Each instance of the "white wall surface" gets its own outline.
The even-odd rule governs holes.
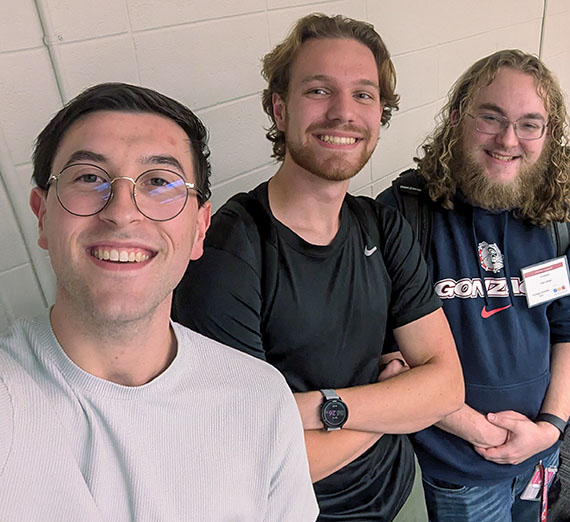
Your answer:
[[[558,76],[566,92],[570,92],[570,0],[360,0],[97,0],[0,0],[0,209],[0,332],[18,317],[36,313],[54,300],[54,280],[46,253],[37,247],[37,223],[28,206],[31,171],[31,150],[36,135],[63,104],[90,85],[105,81],[123,81],[155,88],[189,105],[203,120],[211,131],[213,203],[216,208],[235,192],[247,190],[271,176],[276,168],[270,158],[271,148],[263,133],[267,120],[261,108],[259,93],[265,84],[259,74],[260,58],[282,39],[296,19],[311,12],[340,13],[373,23],[388,45],[397,69],[401,108],[383,134],[372,160],[351,182],[351,191],[374,196],[399,172],[410,165],[417,148],[434,125],[434,118],[450,85],[473,61],[500,48],[519,48],[541,56]]]

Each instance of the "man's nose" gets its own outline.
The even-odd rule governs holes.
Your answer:
[[[136,205],[133,194],[135,183],[133,179],[128,177],[115,177],[111,182],[111,191],[110,200],[104,210],[100,213],[102,218],[111,221],[116,224],[124,224],[143,219],[144,217],[139,210]]]
[[[338,92],[333,96],[331,98],[327,113],[327,117],[331,120],[337,120],[341,122],[353,122],[355,119],[355,106],[356,102],[351,93]]]
[[[516,134],[515,127],[516,124],[511,122],[507,122],[506,126],[500,133],[496,135],[496,140],[506,148],[518,146],[519,142],[519,138]]]

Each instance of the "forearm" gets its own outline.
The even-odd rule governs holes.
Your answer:
[[[457,436],[476,446],[483,447],[488,447],[499,446],[505,442],[508,434],[507,430],[491,424],[484,415],[478,412],[465,403],[459,410],[448,415],[436,424],[437,427],[447,432]]]
[[[430,361],[385,381],[367,386],[338,390],[339,395],[348,403],[350,413],[346,428],[368,431],[382,431],[386,433],[413,433],[433,424],[459,407],[463,398],[463,383],[460,376],[458,382],[454,382],[448,377],[455,372],[437,361]]]
[[[368,432],[364,432],[345,429],[341,430],[328,432],[324,430],[305,430],[305,441],[311,478],[314,483],[321,480],[342,468],[357,458],[378,441],[383,434]]]
[[[348,407],[349,412],[348,421],[343,428],[360,431],[388,433],[409,433],[417,431],[435,423],[445,415],[455,410],[461,403],[463,386],[461,382],[457,387],[453,382],[443,387],[442,382],[448,373],[445,369],[433,368],[429,364],[411,369],[387,380],[369,385],[338,389],[336,391]],[[322,394],[318,391],[295,394],[305,431],[323,428],[320,418],[320,409],[322,402]],[[449,389],[449,395],[445,394]]]
[[[464,390],[463,377],[454,342],[446,319],[442,311],[439,310],[393,331],[403,356],[411,368],[395,376],[377,383],[340,389],[336,391],[348,406],[349,414],[345,428],[361,431],[385,433],[411,433],[431,425],[461,407],[464,400]],[[320,409],[322,397],[319,391],[296,394],[296,398],[302,418],[304,429],[317,429],[321,428]]]

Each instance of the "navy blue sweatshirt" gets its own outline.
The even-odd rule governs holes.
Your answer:
[[[550,381],[550,344],[570,341],[570,298],[563,298],[531,308],[527,306],[521,268],[555,257],[555,248],[547,230],[516,218],[508,211],[492,212],[471,206],[461,198],[456,198],[455,209],[450,211],[434,205],[432,240],[428,262],[436,291],[441,299],[455,339],[462,365],[466,384],[466,404],[483,414],[514,409],[533,420],[539,412]],[[471,444],[436,427],[430,427],[414,435],[413,441],[425,477],[468,486],[488,484],[512,478],[534,466],[536,462],[556,449],[556,445],[516,466],[489,462],[475,452]],[[377,197],[381,201],[396,207],[391,188]]]

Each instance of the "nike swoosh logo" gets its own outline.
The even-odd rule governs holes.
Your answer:
[[[364,254],[367,258],[368,257],[372,255],[377,249],[377,248],[375,245],[374,247],[370,249],[366,246],[365,245]]]
[[[509,308],[511,307],[511,303],[509,305],[499,308],[488,311],[487,311],[485,305],[483,308],[481,312],[481,317],[485,319],[486,319],[499,312]]]

